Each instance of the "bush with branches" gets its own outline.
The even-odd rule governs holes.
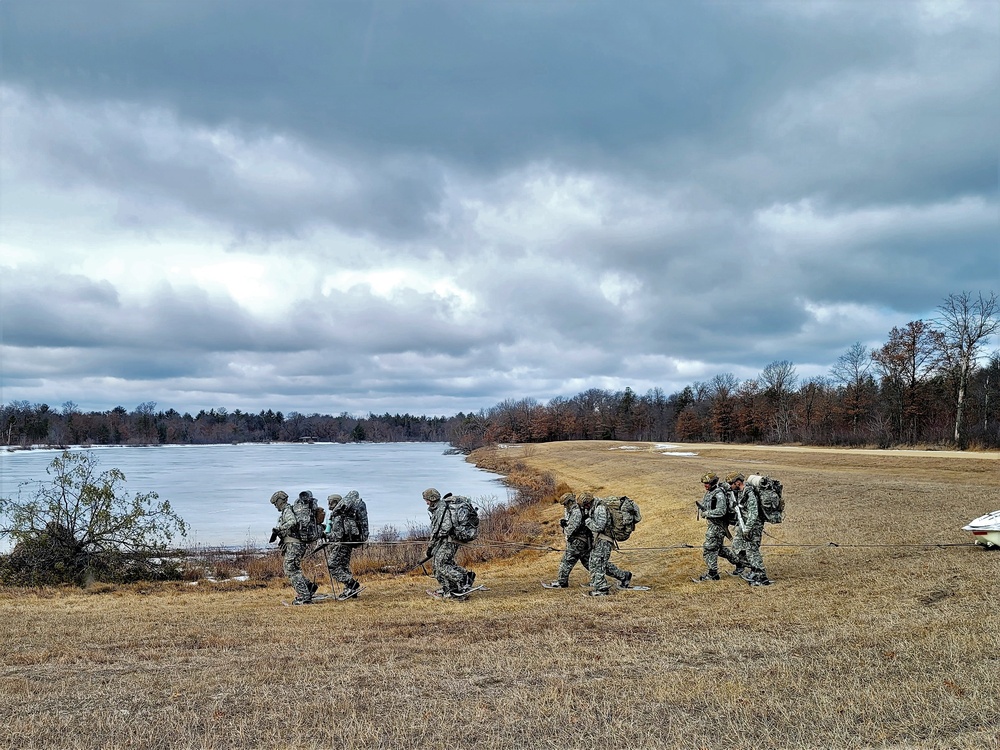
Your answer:
[[[188,526],[166,500],[160,500],[155,492],[131,495],[123,488],[126,478],[120,470],[113,468],[99,473],[97,457],[92,453],[64,451],[52,461],[46,470],[50,480],[28,482],[20,487],[16,498],[0,498],[0,535],[14,541],[11,553],[0,560],[0,582],[16,585],[39,585],[61,583],[85,584],[94,581],[119,582],[177,577],[180,573],[177,563],[162,559],[175,536],[186,536]]]

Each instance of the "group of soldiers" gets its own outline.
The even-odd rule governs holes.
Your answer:
[[[568,588],[570,573],[578,561],[590,572],[590,596],[607,596],[610,592],[608,576],[615,578],[621,588],[629,588],[633,576],[632,572],[619,568],[610,559],[611,550],[617,547],[617,542],[609,533],[609,511],[603,500],[586,491],[577,498],[573,493],[564,493],[560,499],[564,507],[564,516],[560,522],[566,541],[564,553],[559,566],[557,579],[546,585],[550,588]]]
[[[351,572],[350,563],[352,552],[367,540],[369,531],[367,509],[358,492],[353,490],[346,495],[332,494],[327,497],[329,513],[321,509],[311,491],[301,491],[294,503],[289,503],[289,496],[282,490],[271,495],[271,502],[279,512],[279,519],[272,531],[271,541],[278,540],[283,554],[283,568],[296,594],[293,605],[312,604],[319,585],[307,579],[302,570],[302,562],[310,545],[321,538],[332,586],[334,580],[343,586],[339,594],[330,593],[341,601],[358,596],[362,588]]]
[[[283,568],[296,594],[291,605],[306,605],[318,600],[318,585],[307,578],[302,569],[302,562],[311,544],[322,539],[320,547],[324,550],[332,588],[335,581],[342,585],[342,591],[330,595],[341,601],[357,597],[364,588],[353,575],[350,566],[352,552],[368,540],[369,532],[367,509],[356,490],[344,496],[333,494],[327,498],[329,513],[321,509],[311,491],[304,490],[293,503],[284,491],[275,492],[270,498],[279,513],[279,519],[272,531],[271,541],[278,541],[283,554]],[[427,554],[422,563],[432,560],[434,575],[441,587],[436,593],[443,598],[459,597],[466,594],[474,587],[475,573],[457,564],[456,557],[460,545],[466,540],[454,513],[451,492],[442,497],[436,489],[430,487],[422,493],[430,516],[431,532]]]
[[[331,582],[338,581],[344,588],[335,598],[342,600],[357,597],[362,589],[350,570],[351,552],[369,539],[367,509],[356,491],[328,497],[329,518],[323,526],[324,515],[310,491],[302,491],[293,504],[286,493],[279,490],[270,499],[281,515],[271,537],[279,540],[283,553],[284,571],[296,593],[294,606],[313,603],[318,586],[307,579],[302,570],[302,561],[311,542],[322,538]],[[735,566],[731,574],[742,578],[752,587],[772,584],[765,570],[761,550],[764,521],[756,491],[739,472],[730,472],[723,481],[712,471],[701,477],[705,494],[695,505],[708,522],[702,554],[708,570],[694,582],[719,581],[718,558],[722,557]],[[609,577],[622,589],[630,589],[633,573],[614,564],[609,557],[618,544],[611,532],[611,513],[605,500],[585,491],[578,496],[566,492],[560,499],[565,511],[560,522],[566,541],[556,580],[544,585],[548,588],[567,588],[572,570],[578,562],[589,572],[589,596],[608,596],[611,592]],[[476,573],[456,564],[457,551],[470,538],[456,519],[456,501],[464,500],[428,487],[422,494],[429,514],[431,532],[426,556],[422,562],[433,561],[433,574],[441,588],[431,593],[441,598],[462,598],[475,588]],[[727,538],[732,540],[732,546],[724,545]]]
[[[761,550],[764,522],[757,490],[751,485],[746,483],[746,477],[738,471],[728,473],[723,482],[714,472],[705,473],[701,479],[705,492],[703,499],[695,504],[700,515],[707,519],[707,527],[703,550],[703,557],[708,570],[694,581],[700,583],[720,580],[717,558],[722,557],[735,566],[730,575],[742,577],[750,586],[765,586],[772,583],[765,570]],[[727,538],[732,540],[731,548],[724,545]],[[730,527],[734,527],[734,533],[730,534]]]

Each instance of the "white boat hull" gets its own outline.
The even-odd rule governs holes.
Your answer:
[[[1000,548],[1000,510],[986,514],[970,522],[963,530],[971,532],[974,543],[990,548]]]

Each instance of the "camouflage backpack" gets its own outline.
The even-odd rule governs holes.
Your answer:
[[[444,499],[448,506],[452,521],[452,528],[451,535],[457,542],[470,542],[474,540],[478,533],[480,521],[478,513],[468,497],[448,494]]]
[[[315,502],[311,495],[305,498],[301,495],[292,506],[292,510],[298,523],[298,533],[294,535],[300,540],[307,543],[314,541],[322,535],[322,527],[316,523]]]
[[[624,541],[628,539],[638,523],[642,520],[639,506],[632,500],[626,496],[611,496],[601,502],[607,510],[609,518],[605,533],[616,541]]]
[[[335,510],[338,514],[343,515],[344,541],[361,544],[368,541],[369,535],[369,529],[367,509],[365,504],[358,492],[352,490],[342,499]]]
[[[745,482],[755,489],[758,496],[761,516],[766,523],[778,524],[782,522],[784,510],[783,487],[779,480],[763,475],[750,475]]]

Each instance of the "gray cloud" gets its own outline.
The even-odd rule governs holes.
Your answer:
[[[878,342],[895,325],[926,316],[952,291],[1000,289],[996,122],[1000,119],[1000,10],[994,3],[634,3],[628,11],[597,2],[473,4],[217,2],[161,4],[11,0],[2,4],[4,140],[0,146],[3,398],[94,406],[155,400],[166,407],[451,413],[487,407],[506,398],[568,396],[589,387],[674,389],[725,371],[749,376],[774,359],[792,359],[804,374],[823,373],[853,341]]]

